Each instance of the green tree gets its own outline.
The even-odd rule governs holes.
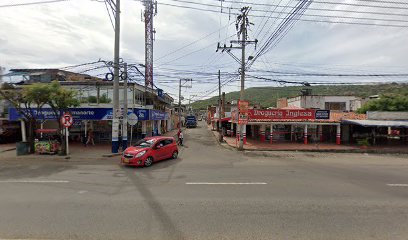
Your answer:
[[[71,90],[61,87],[58,81],[54,81],[50,84],[43,85],[43,88],[48,90],[49,94],[46,102],[51,108],[55,116],[59,126],[59,132],[60,141],[62,144],[62,153],[66,155],[66,147],[65,140],[63,132],[64,126],[61,124],[60,119],[66,111],[68,113],[68,108],[72,107],[76,107],[80,105],[80,103],[76,96],[77,95],[76,91]]]
[[[33,153],[34,149],[35,127],[37,122],[40,118],[42,108],[46,105],[50,106],[59,125],[59,134],[62,143],[64,142],[64,138],[62,132],[63,127],[59,120],[63,113],[70,107],[79,105],[79,102],[76,98],[76,92],[74,91],[62,88],[57,81],[53,81],[51,84],[39,83],[24,86],[21,88],[17,88],[10,84],[4,84],[0,90],[0,95],[15,107],[22,117],[22,120],[28,123],[28,140],[30,147],[30,152]],[[62,144],[63,153],[65,153],[65,144]]]
[[[45,105],[48,99],[48,90],[44,89],[41,84],[36,84],[25,86],[21,88],[17,88],[11,84],[4,83],[0,90],[0,95],[13,106],[22,117],[22,119],[28,127],[27,135],[27,139],[29,144],[29,152],[32,153],[34,152],[35,127],[36,123],[39,118],[41,108]]]
[[[408,111],[408,92],[401,92],[403,93],[395,94],[385,94],[381,95],[379,99],[375,99],[368,102],[359,109],[358,110],[359,113],[365,113],[368,111]]]

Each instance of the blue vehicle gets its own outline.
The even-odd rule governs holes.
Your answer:
[[[195,116],[187,116],[186,119],[186,127],[189,128],[193,128],[197,127],[197,120]]]

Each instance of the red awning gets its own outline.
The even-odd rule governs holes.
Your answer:
[[[221,122],[227,122],[231,120],[231,117],[225,117],[227,118],[223,118],[222,117]]]
[[[37,133],[57,133],[58,131],[58,129],[38,129],[34,131]]]

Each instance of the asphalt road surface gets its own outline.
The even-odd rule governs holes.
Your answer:
[[[0,239],[235,239],[375,239],[408,239],[408,156],[318,153],[274,152],[269,153],[239,152],[219,146],[211,132],[202,123],[198,128],[185,130],[185,146],[181,151],[179,159],[158,163],[149,168],[131,168],[119,166],[117,157],[92,161],[77,159],[67,162],[40,161],[36,159],[22,162],[0,161]]]

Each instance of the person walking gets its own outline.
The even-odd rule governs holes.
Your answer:
[[[183,145],[183,140],[184,138],[183,133],[181,130],[179,133],[179,143],[182,147]]]
[[[88,131],[88,135],[87,139],[86,146],[91,143],[93,144],[91,145],[95,145],[94,142],[94,133],[92,129],[89,129]]]

